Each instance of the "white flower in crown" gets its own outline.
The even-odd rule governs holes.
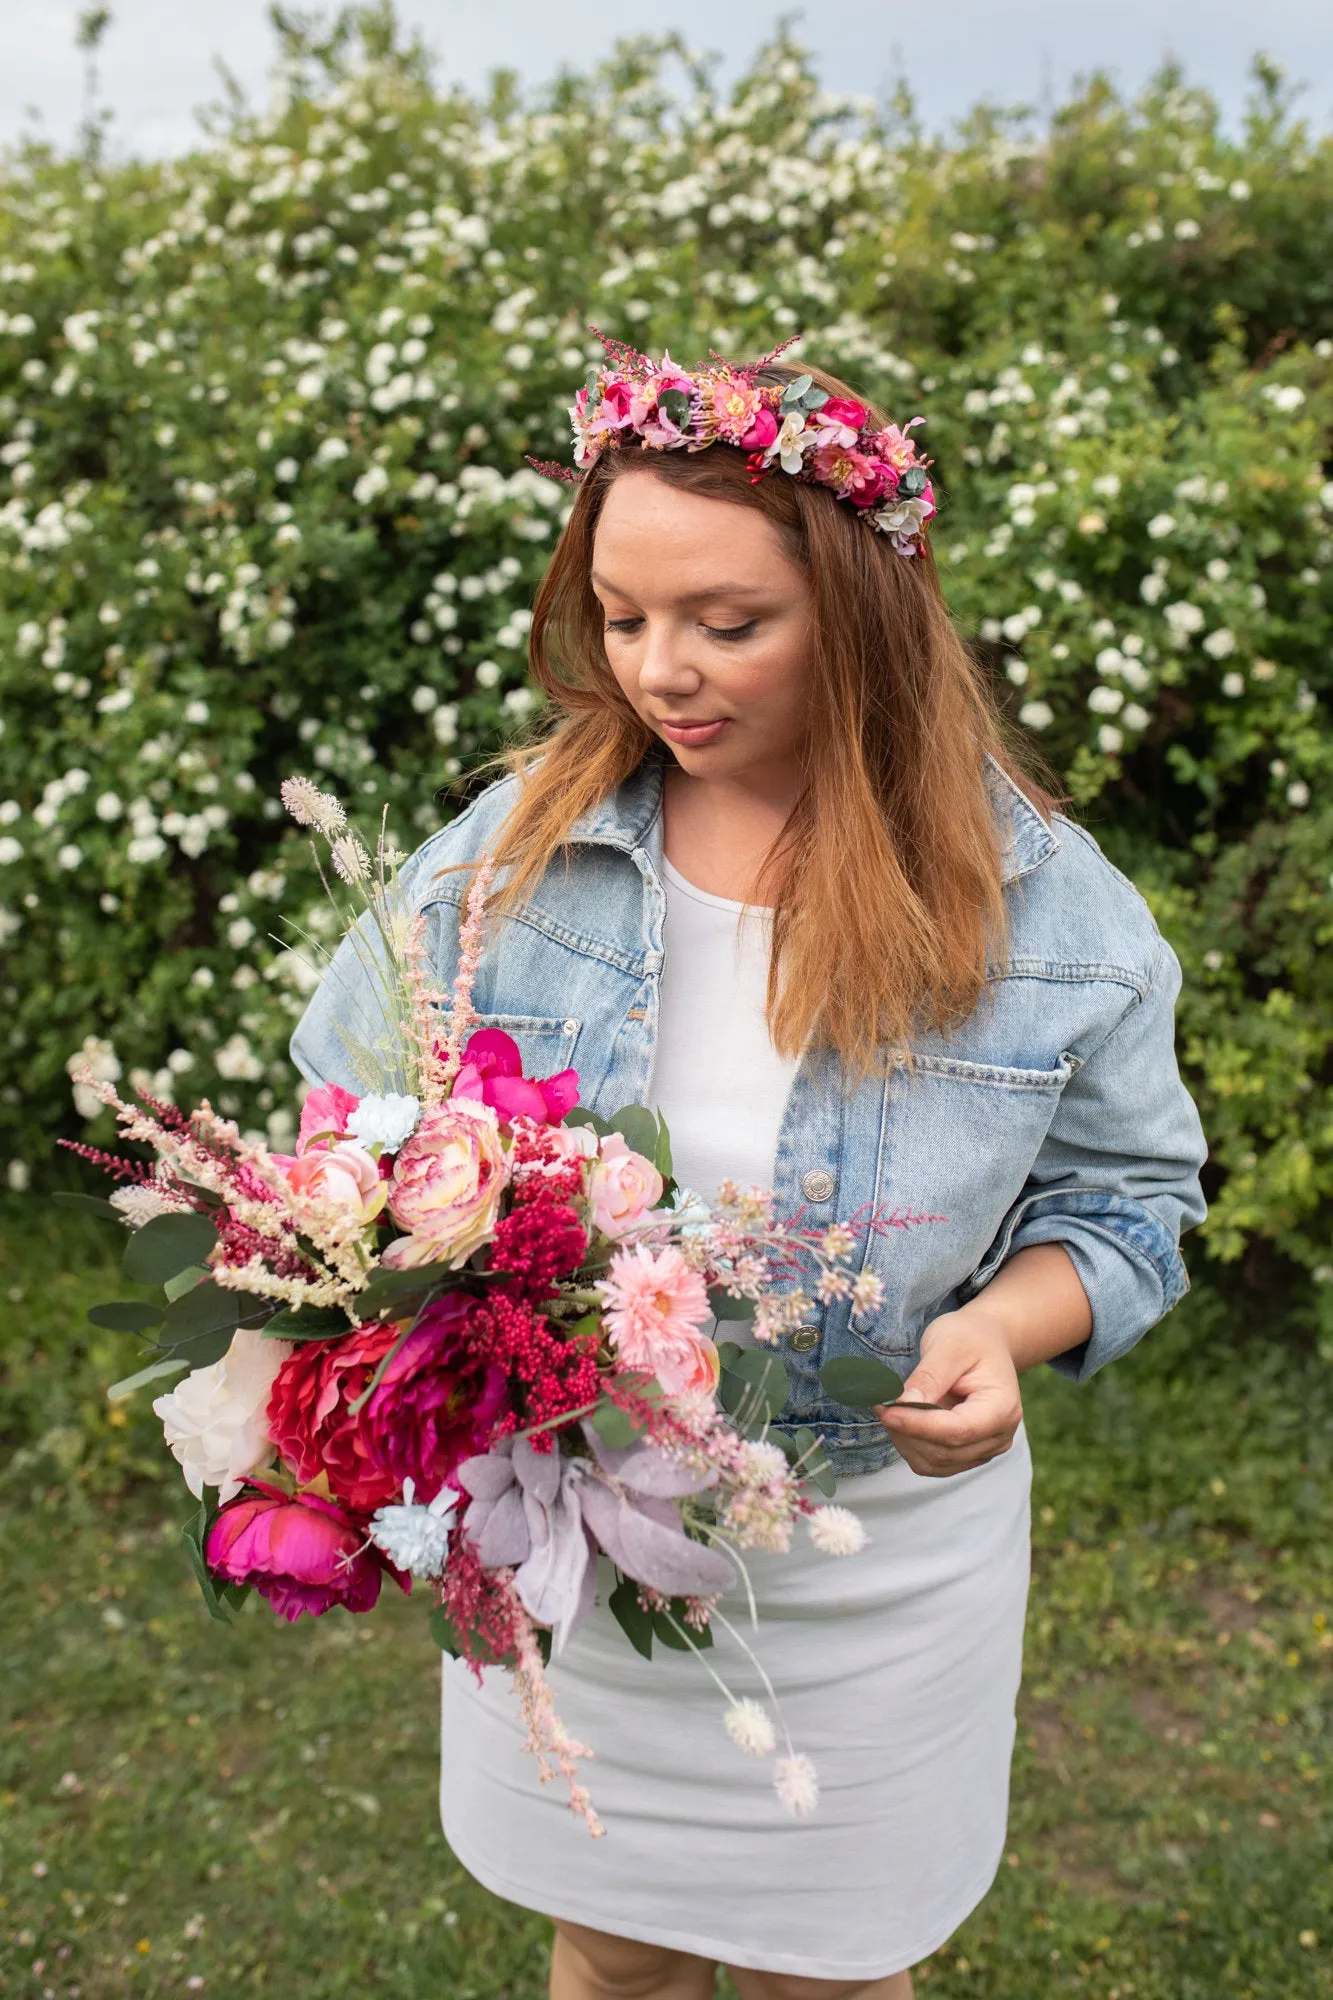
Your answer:
[[[764,453],[765,462],[769,464],[776,458],[785,472],[794,475],[800,473],[804,466],[804,455],[812,440],[807,428],[805,416],[799,411],[793,411],[784,418],[776,438]]]

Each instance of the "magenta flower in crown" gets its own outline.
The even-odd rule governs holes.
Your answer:
[[[714,354],[709,367],[684,371],[665,352],[659,361],[599,334],[607,351],[607,362],[593,369],[571,407],[575,465],[586,471],[607,448],[700,449],[719,441],[747,451],[755,480],[776,469],[805,483],[821,484],[850,505],[904,557],[921,553],[925,526],[937,511],[928,476],[929,459],[920,454],[909,432],[924,419],[874,428],[867,407],[855,398],[831,395],[805,373],[782,384],[760,383],[757,376],[783,349],[748,367],[737,367]],[[540,471],[572,478],[562,467],[532,461]]]

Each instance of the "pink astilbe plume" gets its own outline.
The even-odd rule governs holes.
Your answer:
[[[463,1047],[478,1018],[473,1002],[473,989],[485,942],[486,901],[495,871],[490,857],[484,857],[477,866],[465,900],[459,936],[459,960],[453,984],[448,1027],[440,1047],[428,1089],[439,1091],[435,1097],[422,1092],[427,1107],[444,1099],[461,1065]]]

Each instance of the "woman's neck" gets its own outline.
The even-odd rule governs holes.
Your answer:
[[[765,864],[787,824],[802,787],[798,770],[751,779],[709,779],[689,776],[671,762],[666,766],[664,790],[664,849],[668,860],[686,880],[708,893],[732,900],[772,904],[781,882]]]

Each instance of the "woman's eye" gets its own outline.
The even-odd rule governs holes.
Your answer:
[[[605,630],[621,633],[631,633],[637,630],[642,624],[642,620],[633,616],[616,620],[607,620]]]
[[[703,628],[710,637],[725,641],[739,641],[751,635],[755,631],[757,620],[751,619],[731,628],[716,628],[707,626]]]

